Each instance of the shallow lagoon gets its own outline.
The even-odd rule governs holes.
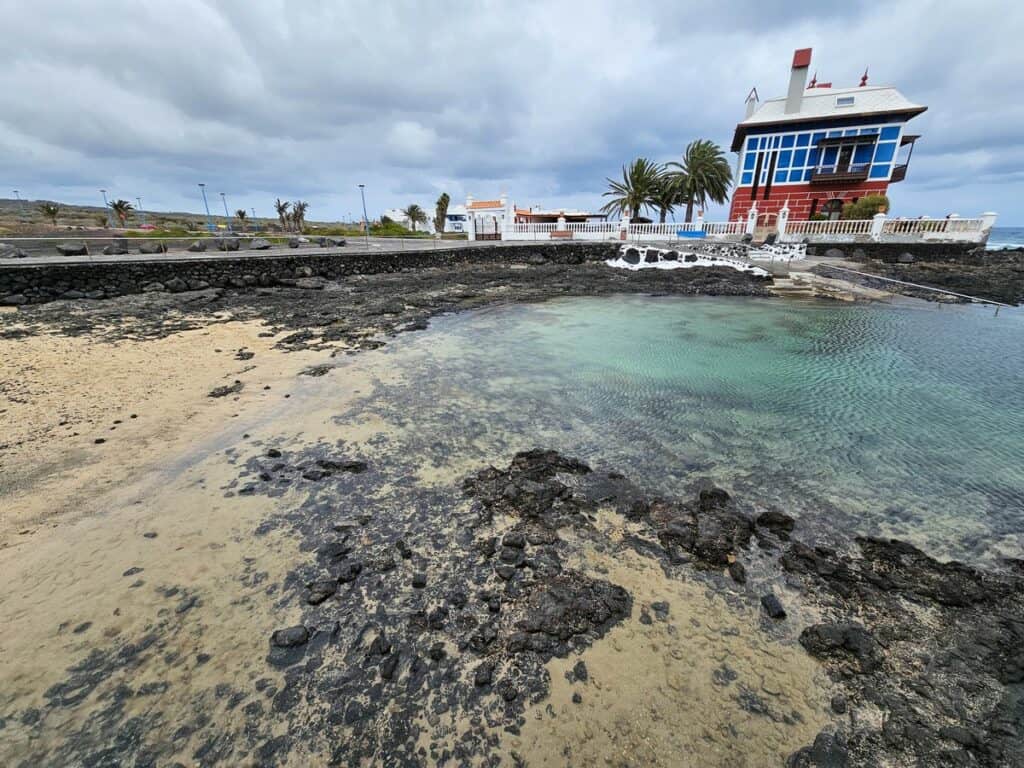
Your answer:
[[[385,389],[376,403],[384,413],[400,403],[412,430],[408,440],[440,466],[476,454],[482,461],[534,446],[551,447],[621,471],[661,493],[680,494],[696,475],[708,475],[753,503],[778,506],[812,524],[820,535],[866,533],[908,538],[937,556],[977,560],[1024,553],[1024,401],[1024,312],[1013,310],[903,302],[890,305],[844,305],[729,298],[617,297],[506,307],[434,320],[430,333],[396,343],[396,357],[411,355],[414,366],[400,392]]]

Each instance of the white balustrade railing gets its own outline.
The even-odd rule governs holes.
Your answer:
[[[922,234],[934,234],[980,232],[984,229],[984,220],[980,218],[956,218],[932,219],[892,219],[884,222],[882,230],[883,234],[915,235]]]
[[[787,235],[856,235],[863,234],[868,236],[871,232],[872,220],[821,220],[789,221],[786,225],[785,230]]]
[[[717,236],[740,235],[744,234],[746,230],[746,226],[745,222],[739,221],[733,222],[704,222],[703,227],[706,234],[710,236]]]
[[[616,222],[570,222],[565,225],[565,231],[569,231],[575,233],[612,233],[620,231],[620,225]]]

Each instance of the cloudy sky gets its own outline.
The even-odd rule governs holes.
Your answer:
[[[506,190],[518,204],[599,207],[606,179],[634,156],[670,161],[695,137],[712,138],[727,147],[751,85],[765,98],[784,95],[794,48],[814,47],[813,71],[838,86],[854,85],[867,65],[873,84],[892,84],[930,110],[913,122],[919,140],[906,181],[890,189],[895,214],[999,211],[1002,224],[1024,224],[1024,8],[1013,2],[794,2],[582,2],[440,2],[333,0],[0,0],[3,40],[0,95],[0,195],[96,203],[101,188],[160,210],[202,210],[196,182],[227,194],[229,205],[270,215],[274,197],[310,200],[309,219],[334,220],[359,214],[358,183],[366,183],[370,214],[415,201],[429,208],[442,190],[460,202],[467,193],[486,199]]]

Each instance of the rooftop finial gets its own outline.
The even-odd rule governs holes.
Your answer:
[[[859,87],[865,87],[868,82],[868,68],[866,67],[863,75],[862,75]]]

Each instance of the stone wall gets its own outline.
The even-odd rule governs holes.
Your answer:
[[[355,274],[367,274],[449,266],[468,263],[539,263],[544,261],[570,264],[614,258],[618,247],[617,243],[536,243],[512,246],[485,246],[361,253],[337,253],[313,255],[276,255],[270,256],[179,258],[173,260],[109,262],[74,264],[38,264],[0,267],[0,305],[18,305],[81,298],[100,299],[152,291],[179,292],[214,287],[272,286],[299,278],[316,276],[333,279]]]
[[[830,250],[841,251],[845,258],[857,260],[877,259],[887,263],[897,263],[904,254],[909,254],[913,261],[939,261],[972,262],[976,259],[974,251],[983,250],[983,246],[969,243],[902,243],[862,242],[864,243],[809,244],[806,251],[810,255],[827,255]]]

